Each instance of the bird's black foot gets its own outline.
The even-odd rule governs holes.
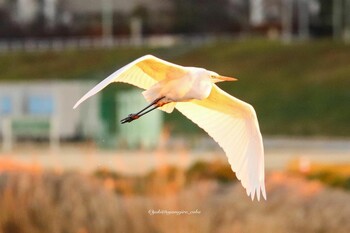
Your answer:
[[[152,111],[155,109],[164,105],[164,102],[163,104],[159,104],[159,101],[166,97],[161,97],[155,100],[143,109],[137,113],[135,114],[129,114],[128,117],[125,118],[120,121],[122,123],[120,124],[129,123]]]
[[[139,115],[135,114],[129,114],[128,117],[125,118],[120,121],[122,123],[120,124],[129,123],[139,118]]]

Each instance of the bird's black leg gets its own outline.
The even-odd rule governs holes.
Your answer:
[[[120,124],[128,123],[139,118],[144,115],[161,106],[157,103],[164,98],[166,97],[164,96],[165,97],[161,97],[155,100],[147,106],[138,112],[134,114],[129,114],[128,117],[125,118],[120,121],[122,123]],[[153,108],[149,108],[152,107],[153,105]]]

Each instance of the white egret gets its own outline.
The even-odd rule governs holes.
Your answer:
[[[185,67],[168,62],[151,55],[145,55],[126,65],[109,76],[97,85],[87,93],[75,104],[74,108],[90,97],[100,91],[109,84],[113,82],[121,82],[128,83],[143,89],[144,98],[150,103],[146,108],[121,120],[122,124],[135,120],[154,109],[158,108],[170,114],[175,108],[192,121],[207,132],[222,148],[226,154],[232,169],[246,190],[247,194],[253,200],[256,194],[258,200],[260,200],[260,193],[266,200],[266,194],[264,180],[264,152],[261,133],[260,132],[257,117],[254,108],[250,105],[228,94],[215,85],[216,82],[227,81],[233,81],[237,79],[222,76],[214,72],[202,68],[192,67]]]

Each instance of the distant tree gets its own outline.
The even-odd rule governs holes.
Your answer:
[[[10,22],[10,18],[8,10],[4,7],[5,8],[0,8],[0,35],[1,37],[5,37],[6,33],[10,29],[9,26]]]
[[[332,21],[333,5],[333,1],[325,0],[319,0],[320,8],[319,14],[311,20],[311,33],[317,36],[328,36],[332,34]]]
[[[125,36],[129,34],[129,23],[128,16],[122,12],[116,11],[113,14],[113,34],[119,36]]]
[[[320,0],[320,4],[321,8],[320,7],[320,12],[319,16],[321,24],[325,25],[326,26],[331,26],[332,24],[332,19],[333,5],[333,1],[325,0]]]

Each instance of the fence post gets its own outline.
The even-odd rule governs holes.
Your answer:
[[[12,126],[12,122],[10,117],[6,117],[2,120],[1,125],[2,123],[2,135],[3,141],[2,150],[8,152],[6,151],[11,151],[13,147],[13,141]]]
[[[51,117],[50,122],[50,130],[49,135],[50,145],[50,149],[53,151],[57,151],[59,147],[60,144],[59,139],[59,130],[58,121],[56,117]]]

